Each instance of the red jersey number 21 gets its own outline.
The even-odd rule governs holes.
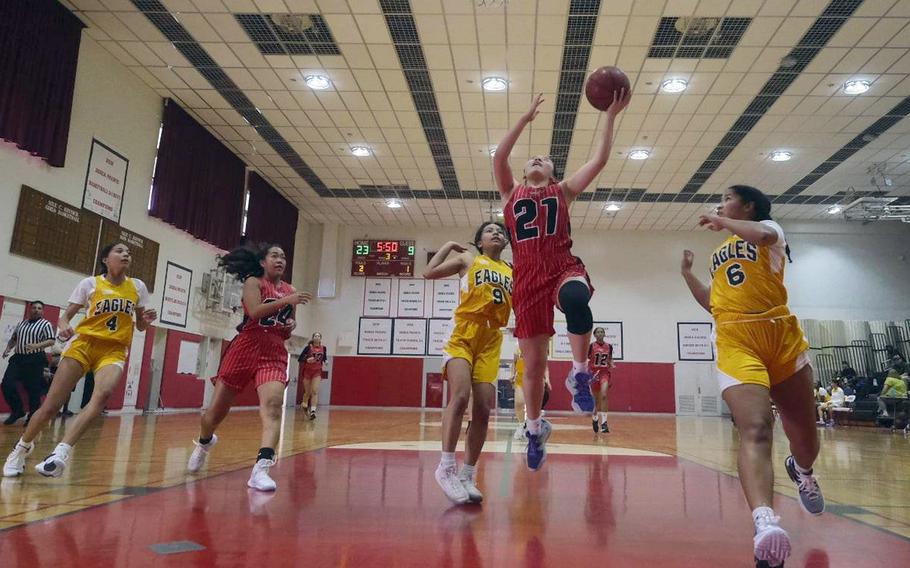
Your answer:
[[[537,203],[534,199],[524,198],[516,201],[513,206],[516,220],[516,240],[521,241],[540,237],[539,230],[536,224],[538,213]],[[540,200],[541,206],[545,209],[546,219],[545,235],[552,235],[556,233],[558,217],[558,197],[548,197]]]

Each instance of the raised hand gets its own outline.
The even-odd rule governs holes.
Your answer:
[[[455,241],[451,241],[446,244],[450,249],[450,250],[458,253],[462,253],[468,250],[464,245]]]
[[[540,93],[533,99],[530,107],[526,113],[522,117],[523,122],[530,122],[534,120],[539,113],[539,107],[544,101],[543,95],[544,94]]]
[[[608,115],[615,117],[620,112],[627,106],[631,99],[631,91],[626,91],[623,87],[618,94],[615,90],[613,93],[613,101],[607,109],[606,111]]]
[[[690,271],[693,265],[694,259],[694,253],[689,250],[684,250],[681,265],[681,269],[684,273]]]

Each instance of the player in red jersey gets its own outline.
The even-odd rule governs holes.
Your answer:
[[[528,110],[508,132],[497,147],[493,160],[494,176],[503,201],[506,224],[511,231],[515,280],[513,296],[516,321],[515,335],[526,361],[526,373],[523,387],[528,416],[528,468],[538,470],[546,458],[545,444],[551,430],[550,424],[541,418],[540,412],[549,338],[554,334],[554,306],[565,312],[573,356],[573,368],[565,382],[573,396],[573,408],[580,412],[592,412],[593,404],[589,388],[590,375],[587,365],[587,352],[594,320],[588,303],[593,290],[584,265],[571,251],[569,206],[601,172],[606,164],[611,150],[615,117],[629,103],[629,93],[617,93],[606,113],[606,122],[596,154],[576,172],[560,182],[555,179],[553,162],[547,156],[535,156],[526,163],[522,182],[515,181],[508,161],[511,150],[524,129],[537,115],[544,100],[542,94],[536,97]]]
[[[322,335],[318,331],[312,335],[311,339],[297,360],[302,364],[302,377],[304,389],[304,396],[301,404],[310,420],[315,420],[319,389],[323,368],[328,356],[326,347],[322,343]]]
[[[232,341],[222,359],[217,376],[213,378],[215,389],[211,405],[202,416],[200,433],[187,466],[189,472],[196,472],[203,466],[212,447],[217,443],[216,428],[225,418],[236,395],[251,383],[255,385],[260,403],[260,416],[262,423],[261,446],[247,486],[262,491],[273,491],[277,486],[269,475],[269,468],[276,464],[274,447],[278,444],[284,393],[287,382],[288,353],[285,344],[296,324],[294,317],[295,305],[307,303],[311,298],[310,293],[297,291],[281,279],[286,265],[285,254],[279,245],[262,243],[258,248],[238,247],[219,260],[219,264],[244,284],[242,300],[244,319],[238,328],[239,333]]]
[[[588,352],[588,362],[593,375],[590,388],[595,401],[595,406],[592,418],[592,425],[594,432],[610,433],[607,422],[608,396],[609,383],[611,378],[611,371],[614,367],[613,358],[613,346],[605,341],[605,329],[601,327],[596,327],[593,333],[596,340],[590,344]]]

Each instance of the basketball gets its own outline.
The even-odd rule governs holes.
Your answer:
[[[613,66],[605,66],[599,68],[592,73],[587,79],[585,87],[585,94],[590,104],[601,111],[606,111],[612,103],[614,99],[614,92],[618,93],[624,88],[627,95],[630,91],[630,81],[623,71],[617,67]]]

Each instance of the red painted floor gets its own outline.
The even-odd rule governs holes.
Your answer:
[[[432,474],[439,456],[434,452],[327,449],[286,458],[273,471],[280,487],[272,496],[246,490],[247,470],[233,472],[0,533],[0,566],[30,567],[101,566],[349,566],[357,568],[401,566],[654,567],[751,567],[751,522],[736,479],[676,458],[573,455],[551,455],[543,472],[528,473],[519,455],[491,454],[484,457],[480,486],[487,498],[483,506],[450,507],[436,486]],[[777,497],[777,509],[796,546],[788,567],[869,567],[905,565],[910,557],[910,541],[833,514],[809,518],[792,499]],[[206,550],[165,556],[153,553],[150,544],[184,540],[200,543]]]

